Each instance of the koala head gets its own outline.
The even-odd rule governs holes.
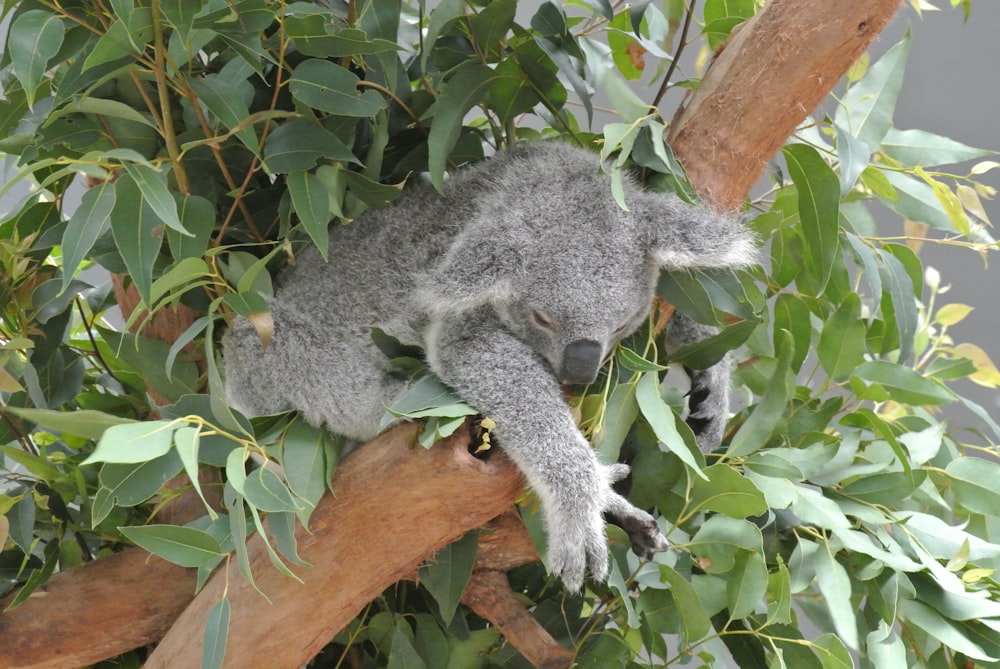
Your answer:
[[[476,218],[465,227],[445,255],[427,287],[435,310],[461,310],[491,304],[504,326],[546,361],[559,381],[568,385],[593,383],[603,360],[615,343],[635,331],[648,315],[659,270],[749,265],[754,255],[753,236],[733,217],[718,215],[705,208],[691,206],[672,195],[647,193],[631,182],[626,182],[626,198],[630,211],[620,209],[612,196],[609,177],[600,173],[597,157],[587,151],[560,144],[545,143],[504,158],[488,186],[480,191]]]

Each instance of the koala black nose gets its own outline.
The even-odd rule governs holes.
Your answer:
[[[559,377],[560,382],[564,384],[591,384],[596,378],[601,364],[603,347],[600,343],[590,340],[577,340],[567,345],[564,351]]]

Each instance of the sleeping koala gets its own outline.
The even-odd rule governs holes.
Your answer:
[[[754,237],[735,219],[685,204],[675,196],[645,192],[629,181],[624,188],[629,211],[618,208],[595,154],[562,143],[539,142],[512,149],[457,173],[445,184],[445,198],[426,186],[406,192],[391,209],[370,211],[348,226],[331,226],[329,263],[312,249],[281,274],[271,308],[275,333],[266,351],[248,320],[236,319],[223,341],[229,403],[250,416],[297,409],[310,423],[362,441],[373,438],[385,409],[406,391],[408,382],[388,373],[390,361],[374,346],[370,332],[373,326],[426,350],[429,367],[476,409],[496,422],[495,436],[539,496],[548,535],[549,566],[573,592],[581,587],[587,567],[595,580],[606,578],[608,557],[603,515],[607,513],[629,533],[635,553],[647,558],[667,545],[653,518],[613,491],[611,484],[628,473],[627,465],[602,465],[576,425],[560,385],[591,383],[612,346],[638,328],[648,314],[660,269],[746,266],[754,259]],[[726,363],[692,374],[690,422],[704,450],[718,446],[728,411],[728,369]],[[675,345],[703,338],[711,331],[676,314],[670,336]]]

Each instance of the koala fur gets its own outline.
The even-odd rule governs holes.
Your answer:
[[[251,416],[298,409],[307,421],[360,441],[374,437],[384,410],[406,391],[408,382],[388,373],[388,359],[374,346],[369,329],[375,325],[406,343],[424,347],[430,368],[481,413],[496,421],[495,438],[519,467],[540,498],[548,536],[549,567],[572,591],[580,588],[587,568],[598,581],[606,578],[608,558],[603,512],[629,532],[635,552],[647,558],[667,545],[653,518],[613,491],[612,483],[628,474],[627,465],[602,465],[574,422],[560,384],[590,384],[614,344],[637,329],[648,315],[660,267],[674,269],[748,265],[754,258],[754,238],[738,220],[685,204],[674,195],[647,193],[630,181],[624,186],[629,212],[619,209],[611,194],[610,181],[593,153],[561,143],[537,142],[514,148],[455,174],[445,184],[445,198],[426,186],[406,191],[391,209],[369,211],[348,226],[331,226],[329,262],[311,249],[281,274],[271,308],[275,333],[266,351],[248,320],[236,319],[223,341],[227,391],[230,404]],[[704,449],[714,448],[720,441],[728,409],[728,368],[725,364],[692,373],[691,422]],[[712,331],[676,314],[669,339],[677,345],[702,338]]]

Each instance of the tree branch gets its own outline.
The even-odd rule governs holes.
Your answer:
[[[670,126],[669,143],[685,168],[692,184],[709,204],[724,211],[738,208],[766,165],[803,120],[810,114],[886,25],[900,4],[900,0],[770,0],[762,10],[736,30],[719,54],[688,104],[677,111]]]

